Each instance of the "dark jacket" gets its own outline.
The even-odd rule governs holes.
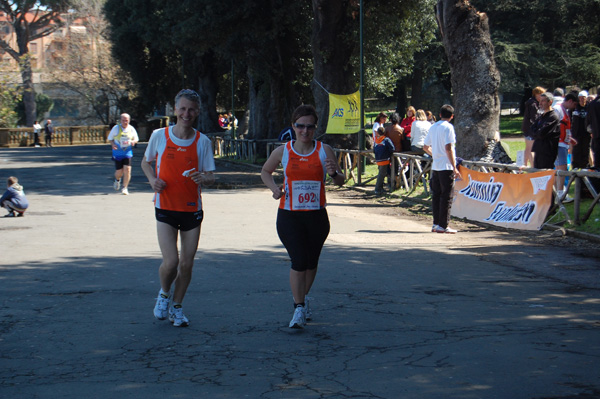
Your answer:
[[[45,134],[48,136],[52,135],[54,131],[54,128],[52,124],[46,124],[44,128]]]
[[[375,157],[376,163],[379,165],[385,165],[389,164],[392,155],[394,151],[394,145],[391,140],[387,137],[383,136],[378,136],[375,141],[373,149]]]
[[[591,136],[587,129],[585,121],[587,113],[587,106],[582,106],[578,103],[576,107],[573,111],[571,117],[571,127],[572,137],[577,141],[577,145],[573,145],[571,155],[572,155],[571,162],[573,168],[587,168],[589,161],[589,157]]]
[[[538,113],[539,105],[535,98],[533,97],[526,101],[524,108],[524,114],[522,124],[522,131],[525,136],[531,136],[531,127],[538,117]]]
[[[552,109],[540,116],[531,127],[532,137],[534,140],[532,150],[535,154],[534,161],[534,167],[540,169],[553,169],[558,152],[558,146],[560,134],[560,123],[558,116],[555,111]]]
[[[600,139],[600,97],[598,97],[588,105],[588,110],[586,118],[586,126],[590,126],[592,131],[592,137],[596,140]]]

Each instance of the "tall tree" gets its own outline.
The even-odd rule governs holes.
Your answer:
[[[61,57],[57,57],[51,62],[49,74],[52,80],[71,92],[78,94],[83,100],[80,104],[90,106],[93,110],[93,115],[89,118],[98,119],[104,124],[114,123],[118,118],[119,114],[125,111],[133,113],[133,110],[123,110],[119,107],[125,100],[135,96],[136,89],[129,75],[123,71],[111,54],[111,46],[107,36],[107,22],[102,11],[104,0],[73,0],[74,11],[69,14],[67,25],[72,24],[71,20],[80,19],[82,24],[86,27],[86,34],[72,33],[66,33],[64,40],[65,52]]]
[[[471,0],[473,5],[488,15],[497,64],[503,77],[501,88],[503,92],[521,92],[525,83],[534,86],[541,85],[552,89],[557,86],[577,85],[583,88],[594,86],[600,81],[600,26],[590,17],[600,15],[600,2],[596,0],[554,0],[550,2],[543,0],[533,0],[518,2],[511,0]]]
[[[170,20],[165,10],[167,2],[154,0],[107,0],[104,8],[106,17],[110,25],[110,38],[113,43],[112,52],[122,68],[128,72],[139,88],[140,106],[139,112],[151,113],[159,110],[172,100],[181,87],[181,53],[172,44],[171,39],[172,35],[168,28]]]
[[[455,122],[457,138],[457,154],[467,159],[477,159],[484,154],[486,145],[499,129],[500,104],[498,92],[500,81],[500,75],[495,65],[493,47],[490,36],[487,15],[479,12],[466,0],[439,0],[436,6],[436,16],[450,67],[455,110]]]
[[[70,0],[47,0],[43,1],[21,0],[0,0],[0,10],[6,14],[7,21],[11,24],[16,36],[16,48],[12,47],[6,40],[0,38],[0,47],[19,63],[22,80],[22,94],[25,110],[26,122],[27,126],[32,126],[36,118],[35,92],[33,82],[33,75],[28,45],[32,41],[51,34],[62,26],[60,14],[67,11],[70,4]]]
[[[0,127],[4,128],[9,127],[13,127],[17,124],[18,116],[16,109],[17,105],[21,98],[18,88],[13,84],[9,83],[6,78],[8,74],[0,69]]]
[[[358,84],[356,71],[353,67],[352,58],[358,45],[355,34],[347,34],[350,32],[355,33],[357,29],[356,13],[352,13],[350,6],[354,6],[355,12],[357,4],[352,4],[351,0],[334,1],[318,0],[312,0],[314,17],[311,42],[314,68],[314,76],[313,91],[316,108],[319,114],[319,120],[323,121],[318,128],[317,135],[324,134],[327,124],[329,109],[329,102],[328,93],[341,94],[351,94],[358,89]],[[343,139],[347,147],[354,147],[357,143],[354,136],[345,136],[336,140]]]

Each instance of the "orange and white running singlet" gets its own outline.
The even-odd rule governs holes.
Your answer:
[[[155,195],[155,199],[156,207],[161,209],[184,212],[195,212],[201,209],[201,188],[190,178],[183,175],[184,171],[192,169],[197,170],[198,166],[198,161],[197,144],[200,137],[200,133],[196,131],[196,135],[192,143],[188,146],[180,146],[173,143],[169,136],[169,130],[168,127],[164,129],[164,137],[166,144],[162,153],[158,153],[156,171],[157,177],[166,182],[167,186],[162,192]]]
[[[283,167],[284,175],[284,186],[285,194],[280,200],[279,208],[294,211],[305,211],[318,210],[324,208],[326,204],[324,183],[326,175],[325,160],[327,156],[322,143],[318,141],[314,141],[315,145],[313,151],[309,154],[303,155],[296,152],[293,147],[293,140],[285,144],[281,162]]]

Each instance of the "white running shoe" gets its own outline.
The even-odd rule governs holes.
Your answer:
[[[121,185],[121,181],[115,179],[113,185],[114,190],[117,191],[119,190]]]
[[[563,204],[570,203],[574,201],[574,198],[570,197],[568,194],[563,197],[562,202]]]
[[[447,227],[443,232],[447,234],[456,234],[457,232],[458,231],[449,227]]]
[[[129,195],[128,189],[127,188],[123,188],[121,191],[123,195]]]
[[[183,310],[181,305],[176,305],[169,308],[169,319],[173,324],[173,326],[178,327],[185,327],[189,326],[189,319],[183,314]]]
[[[163,320],[167,318],[170,299],[170,297],[160,293],[160,290],[159,292],[156,303],[154,309],[154,316],[159,320]]]
[[[307,321],[311,320],[312,318],[312,311],[310,306],[310,302],[313,300],[313,297],[305,296],[305,317]]]
[[[306,319],[305,308],[302,306],[297,306],[294,311],[294,314],[292,319],[289,324],[289,328],[302,329],[306,324]]]

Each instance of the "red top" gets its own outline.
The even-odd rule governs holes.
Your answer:
[[[400,125],[400,127],[404,129],[404,137],[406,138],[410,138],[411,136],[411,130],[412,124],[415,120],[416,119],[413,115],[413,117],[407,117],[403,119]]]

